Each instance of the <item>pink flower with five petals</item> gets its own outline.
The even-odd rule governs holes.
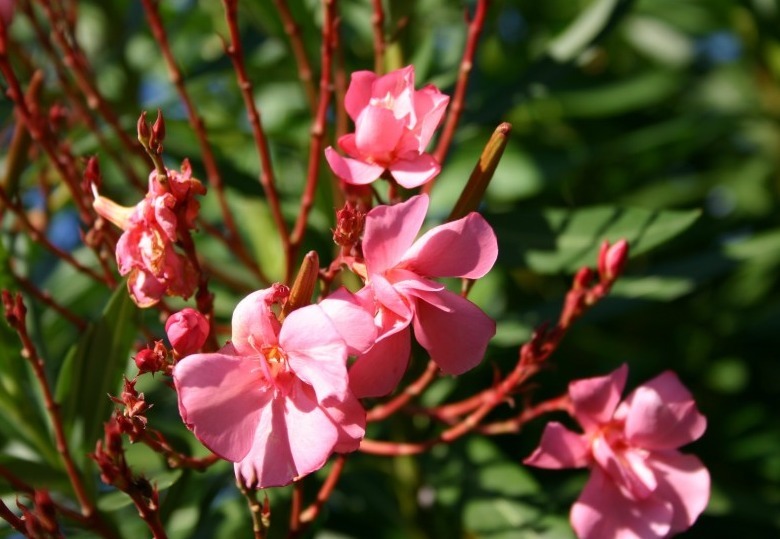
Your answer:
[[[330,146],[325,151],[325,156],[334,173],[349,184],[364,185],[373,182],[387,169],[398,183],[407,188],[413,188],[424,184],[439,173],[441,165],[425,149],[442,118],[450,98],[431,85],[419,90],[414,90],[414,66],[407,66],[380,77],[369,71],[353,72],[345,98],[346,111],[355,123],[355,132],[339,137],[338,146],[351,157],[342,157]]]
[[[640,386],[620,403],[628,368],[624,365],[609,375],[572,382],[569,387],[574,416],[586,432],[578,435],[555,421],[547,425],[539,447],[525,460],[526,464],[546,468],[590,467],[592,475],[570,513],[571,524],[580,539],[650,539],[665,538],[689,528],[706,506],[709,498],[710,480],[708,471],[697,457],[680,453],[676,449],[699,438],[706,430],[706,418],[699,413],[690,394],[673,372],[668,371]]]
[[[445,373],[458,375],[476,366],[483,357],[489,340],[495,333],[495,323],[480,308],[461,296],[445,289],[444,285],[431,279],[438,277],[480,278],[490,270],[497,257],[497,239],[492,229],[482,216],[473,212],[461,219],[435,227],[415,241],[428,207],[428,195],[419,195],[397,205],[375,207],[366,216],[363,243],[366,285],[357,295],[370,312],[375,313],[379,334],[377,341],[367,353],[360,356],[350,369],[350,385],[358,397],[385,395],[395,388],[406,369],[410,353],[410,325],[414,328],[415,337]]]
[[[187,356],[176,365],[173,372],[181,417],[201,442],[223,458],[233,462],[237,477],[249,487],[260,488],[285,485],[322,467],[332,452],[346,452],[356,450],[365,431],[365,411],[349,389],[346,365],[348,346],[330,317],[343,310],[343,306],[325,309],[318,305],[311,305],[292,311],[281,324],[271,308],[286,297],[290,290],[280,284],[252,293],[240,302],[233,313],[231,342],[215,353],[203,353]],[[357,341],[374,334],[373,320],[366,313],[362,317],[353,310],[349,323]]]

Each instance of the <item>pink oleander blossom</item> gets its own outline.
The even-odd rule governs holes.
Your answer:
[[[188,307],[168,317],[165,326],[166,335],[175,351],[182,356],[184,356],[194,353],[202,347],[206,341],[210,330],[209,322],[202,314],[194,309]]]
[[[357,449],[365,429],[365,411],[349,389],[346,363],[349,347],[336,327],[349,325],[357,343],[372,339],[375,332],[371,317],[343,305],[320,304],[303,307],[291,312],[281,324],[274,313],[274,304],[285,299],[289,290],[279,284],[270,288],[252,293],[240,302],[233,313],[231,342],[215,353],[203,353],[187,356],[174,367],[173,376],[179,399],[179,410],[183,420],[201,442],[223,458],[233,462],[237,477],[247,486],[258,488],[285,485],[322,467],[332,452],[348,452]],[[331,318],[349,310],[348,319],[335,324]]]
[[[155,304],[165,295],[180,296],[186,298],[192,295],[197,285],[197,275],[190,261],[174,248],[179,228],[192,229],[200,205],[193,195],[205,194],[205,189],[197,179],[192,178],[189,163],[185,160],[180,171],[168,170],[168,182],[164,185],[158,181],[156,171],[151,173],[149,179],[149,192],[134,208],[123,207],[104,197],[95,194],[94,208],[98,214],[112,222],[124,231],[117,242],[116,257],[120,274],[128,276],[127,287],[132,298],[139,307],[149,307]]]
[[[495,333],[495,323],[478,307],[466,299],[445,289],[444,285],[431,279],[438,277],[480,278],[488,272],[497,258],[497,239],[489,224],[478,214],[473,212],[461,219],[435,227],[415,241],[428,207],[428,195],[419,195],[397,205],[375,207],[366,215],[364,236],[362,244],[365,260],[366,287],[356,294],[368,311],[375,313],[379,334],[376,344],[353,364],[350,370],[350,385],[358,396],[379,396],[391,392],[397,385],[406,369],[410,353],[410,326],[414,328],[415,339],[428,351],[432,360],[447,374],[460,374],[476,366],[483,357],[489,340]]]
[[[342,157],[330,146],[325,151],[326,159],[336,175],[349,184],[363,185],[373,182],[387,169],[398,183],[407,188],[413,188],[428,182],[440,172],[440,166],[434,157],[424,152],[442,118],[450,98],[431,85],[419,90],[414,90],[414,66],[408,66],[381,76],[369,71],[353,72],[345,98],[345,109],[355,124],[355,132],[339,137],[338,146],[350,157]]]
[[[689,392],[673,372],[667,371],[637,388],[624,401],[620,402],[627,375],[627,365],[623,366],[607,376],[574,381],[568,386],[574,415],[585,434],[574,433],[555,421],[547,425],[539,447],[525,460],[526,464],[546,468],[590,467],[591,476],[570,514],[571,523],[579,539],[653,539],[669,537],[690,527],[705,508],[709,500],[710,480],[708,471],[697,457],[680,453],[677,448],[698,439],[706,430],[706,419],[698,410]]]

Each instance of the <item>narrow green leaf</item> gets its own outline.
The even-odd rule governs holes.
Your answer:
[[[619,15],[625,9],[631,4],[633,0],[596,0],[589,5],[565,30],[548,45],[548,55],[560,63],[568,62],[574,59],[597,39]]]
[[[126,367],[137,325],[138,312],[124,286],[120,286],[113,294],[98,321],[92,324],[67,355],[57,380],[56,398],[60,405],[65,426],[70,432],[71,442],[85,453],[92,450],[96,441],[100,436],[102,425],[110,415],[113,405],[106,394],[117,394],[121,383],[121,376]]]
[[[543,273],[575,272],[579,267],[595,265],[599,246],[605,238],[613,242],[623,238],[629,241],[632,255],[643,253],[667,241],[687,229],[700,215],[700,210],[672,210],[660,211],[637,208],[624,208],[600,206],[577,210],[557,209],[544,209],[489,216],[488,219],[496,229],[500,245],[499,253],[502,260],[509,265],[526,266]]]

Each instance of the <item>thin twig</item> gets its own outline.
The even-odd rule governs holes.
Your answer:
[[[434,379],[439,369],[435,362],[429,361],[425,370],[421,376],[390,401],[376,406],[367,413],[367,422],[379,421],[384,419],[391,415],[404,406],[412,399],[420,395]]]
[[[382,0],[373,0],[373,13],[371,21],[372,23],[374,39],[374,55],[375,61],[374,70],[377,75],[382,75],[385,70],[385,51],[384,22],[385,20]]]
[[[304,89],[305,94],[312,114],[316,114],[318,101],[314,81],[313,72],[305,50],[300,28],[293,17],[286,0],[274,0],[274,4],[281,18],[285,32],[289,38],[293,54],[295,58],[297,66],[299,78]]]

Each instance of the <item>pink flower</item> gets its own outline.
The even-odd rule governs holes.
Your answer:
[[[93,205],[97,213],[124,230],[117,244],[116,255],[120,275],[128,275],[127,285],[130,295],[139,307],[153,306],[164,294],[187,298],[194,293],[197,283],[197,275],[189,260],[174,248],[180,226],[187,230],[193,228],[199,205],[194,196],[205,193],[205,189],[197,179],[192,178],[189,163],[185,159],[179,172],[168,169],[168,183],[162,186],[158,181],[156,172],[151,173],[149,179],[149,192],[134,208],[123,207],[108,199],[98,195],[93,185],[95,197]]]
[[[167,320],[165,326],[165,331],[172,346],[182,357],[193,353],[202,347],[208,336],[210,328],[208,320],[199,312],[194,309],[188,307],[170,316]]]
[[[179,410],[183,420],[201,442],[222,457],[233,462],[237,477],[250,487],[262,488],[285,485],[322,467],[331,453],[352,451],[357,448],[365,430],[365,412],[348,387],[346,363],[349,348],[321,305],[311,305],[295,310],[280,324],[271,307],[288,297],[289,290],[280,284],[252,293],[240,302],[233,313],[232,340],[217,353],[204,353],[187,356],[174,367],[173,376],[179,399]],[[352,317],[352,332],[356,335],[373,332],[371,316]]]
[[[627,365],[623,366],[609,375],[572,382],[569,387],[574,416],[586,432],[578,435],[555,421],[546,426],[539,448],[525,460],[526,464],[546,468],[590,467],[592,475],[570,513],[571,524],[580,539],[649,539],[669,537],[690,527],[707,505],[710,485],[709,473],[697,457],[680,453],[675,449],[699,438],[705,432],[706,420],[699,412],[690,394],[673,372],[667,371],[639,387],[623,401],[619,402],[627,377]]]
[[[414,327],[415,337],[445,373],[458,375],[476,366],[483,357],[488,342],[495,333],[495,323],[475,305],[430,278],[445,277],[481,278],[490,270],[497,257],[497,240],[489,224],[478,213],[471,213],[462,219],[435,227],[415,241],[428,207],[428,195],[419,195],[397,205],[375,207],[366,215],[364,239],[362,245],[365,258],[366,287],[357,294],[369,311],[375,314],[380,333],[376,344],[353,364],[350,371],[350,385],[359,397],[386,395],[397,385],[406,369],[410,353],[410,324]]]
[[[398,183],[407,188],[420,186],[436,176],[440,170],[440,165],[425,149],[442,118],[450,98],[431,85],[415,92],[414,85],[414,66],[407,66],[380,77],[369,71],[353,72],[345,98],[346,111],[355,123],[355,133],[344,135],[338,141],[339,147],[351,157],[344,158],[329,146],[325,151],[326,158],[335,174],[349,184],[362,185],[374,182],[387,168]]]

